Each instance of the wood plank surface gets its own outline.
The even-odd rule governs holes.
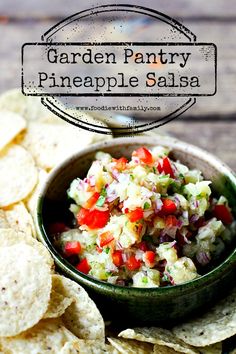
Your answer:
[[[199,42],[212,42],[216,44],[218,49],[218,90],[215,96],[198,98],[194,107],[178,119],[158,129],[158,132],[168,134],[201,147],[213,153],[225,162],[236,171],[235,137],[236,133],[236,43],[236,0],[216,0],[212,1],[198,0],[180,0],[176,1],[166,0],[152,0],[145,3],[140,0],[130,0],[129,3],[146,6],[158,10],[176,18],[195,33]],[[0,0],[0,33],[1,37],[0,52],[1,57],[0,66],[1,73],[0,88],[0,93],[11,88],[20,87],[21,57],[21,45],[26,42],[34,41],[40,41],[41,35],[59,20],[79,11],[86,9],[94,5],[102,5],[101,1],[97,2],[90,0],[86,1],[70,0],[68,2],[55,0],[43,0],[39,1],[33,0],[27,0],[23,2],[12,0]],[[150,39],[156,30],[155,24],[149,24]],[[84,26],[84,30],[90,31],[90,24],[88,20]],[[122,3],[123,1],[112,0],[108,3]]]
[[[163,126],[155,130],[158,133],[165,134],[169,134],[179,139],[192,144],[200,147],[215,155],[216,156],[231,167],[235,172],[236,170],[235,138],[236,136],[236,122],[211,122],[207,121],[203,122],[194,121],[190,122],[184,122],[180,117],[174,121]]]
[[[209,21],[197,22],[187,21],[183,23],[192,30],[197,36],[198,41],[205,42],[212,42],[216,44],[218,49],[218,86],[216,95],[211,97],[199,97],[196,104],[186,113],[188,116],[199,117],[206,117],[213,118],[218,117],[235,119],[236,109],[236,54],[236,27],[234,23],[228,22],[223,23],[218,21],[207,22]],[[26,42],[35,41],[40,41],[40,36],[55,23],[52,21],[48,21],[34,22],[19,23],[12,22],[0,24],[1,44],[0,48],[1,62],[1,73],[0,92],[13,87],[20,87],[21,59],[21,45]],[[155,29],[155,23],[149,24],[150,38],[152,38],[151,34]],[[89,30],[90,22],[83,23],[84,31]],[[36,64],[39,58],[34,59]]]
[[[70,0],[66,1],[50,0],[26,0],[22,1],[12,0],[0,0],[0,14],[2,15],[26,19],[42,17],[44,18],[55,17],[60,17],[64,18],[80,11],[90,8],[90,7],[102,5],[107,3],[112,4],[120,4],[125,3],[144,6],[166,13],[170,16],[174,16],[179,19],[184,18],[195,18],[199,19],[204,17],[211,18],[232,18],[236,16],[236,2],[233,0],[214,0],[209,1],[203,0],[180,0],[176,1],[172,0],[151,0],[147,1],[139,0],[130,0],[125,2],[121,0],[111,0],[108,2],[104,1],[86,0]]]

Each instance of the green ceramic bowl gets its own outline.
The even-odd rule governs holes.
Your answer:
[[[152,147],[158,145],[166,146],[172,148],[172,157],[178,159],[191,168],[199,168],[203,173],[205,178],[213,181],[212,185],[216,193],[226,195],[235,214],[236,198],[236,178],[232,171],[223,163],[205,151],[193,146],[169,137],[156,136],[149,137],[118,138],[110,141],[93,145],[74,155],[63,162],[51,172],[40,194],[37,211],[37,228],[39,237],[49,250],[54,258],[59,271],[71,278],[86,288],[91,296],[96,302],[106,319],[118,320],[124,323],[147,324],[171,325],[196,313],[207,308],[220,298],[224,296],[233,284],[235,278],[236,250],[232,247],[221,262],[215,268],[199,278],[183,284],[169,287],[145,289],[141,288],[130,288],[114,285],[94,279],[89,276],[80,273],[61,256],[54,247],[47,232],[47,223],[64,209],[67,201],[66,192],[72,180],[78,176],[83,178],[88,170],[96,152],[100,150],[111,153],[115,157],[125,156],[130,157],[132,151],[138,147],[143,146]]]

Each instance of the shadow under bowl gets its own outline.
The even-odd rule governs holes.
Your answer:
[[[118,286],[97,280],[76,270],[67,260],[63,258],[54,246],[47,231],[47,225],[51,222],[64,218],[68,207],[68,202],[66,192],[72,180],[79,177],[84,179],[97,151],[109,152],[113,157],[118,158],[122,156],[130,157],[133,150],[141,146],[145,146],[149,148],[159,145],[168,147],[172,150],[171,157],[180,161],[189,167],[199,169],[207,180],[211,180],[213,189],[216,194],[222,194],[227,197],[235,216],[236,198],[236,177],[229,167],[205,151],[193,146],[170,137],[160,136],[154,137],[141,137],[119,138],[106,142],[93,145],[77,153],[63,162],[51,172],[40,193],[37,209],[37,229],[39,238],[51,252],[59,271],[85,287],[106,319],[125,324],[146,325],[150,324],[169,326],[175,324],[184,319],[208,308],[225,295],[234,284],[236,263],[236,251],[233,246],[215,268],[199,278],[180,285],[157,288],[135,288]]]

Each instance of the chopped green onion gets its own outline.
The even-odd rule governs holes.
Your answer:
[[[142,279],[142,281],[145,285],[146,284],[148,283],[148,279],[145,275]]]
[[[148,209],[152,206],[147,202],[145,202],[144,205],[144,209]]]
[[[97,201],[96,204],[97,206],[102,207],[104,205],[106,197],[105,199],[105,196],[101,195],[100,196]]]

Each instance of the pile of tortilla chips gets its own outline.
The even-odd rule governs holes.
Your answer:
[[[13,354],[36,354],[113,353],[142,354],[146,353],[167,354],[185,353],[190,354],[222,354],[222,341],[236,334],[236,290],[218,304],[203,316],[182,324],[170,330],[155,327],[126,329],[117,335],[109,336],[102,317],[96,305],[81,286],[69,279],[55,273],[53,259],[48,251],[36,238],[34,215],[38,192],[49,171],[67,156],[101,139],[99,135],[83,131],[64,122],[44,108],[37,98],[24,97],[19,90],[12,90],[0,96],[0,353]],[[84,119],[93,120],[89,116],[84,115]]]

